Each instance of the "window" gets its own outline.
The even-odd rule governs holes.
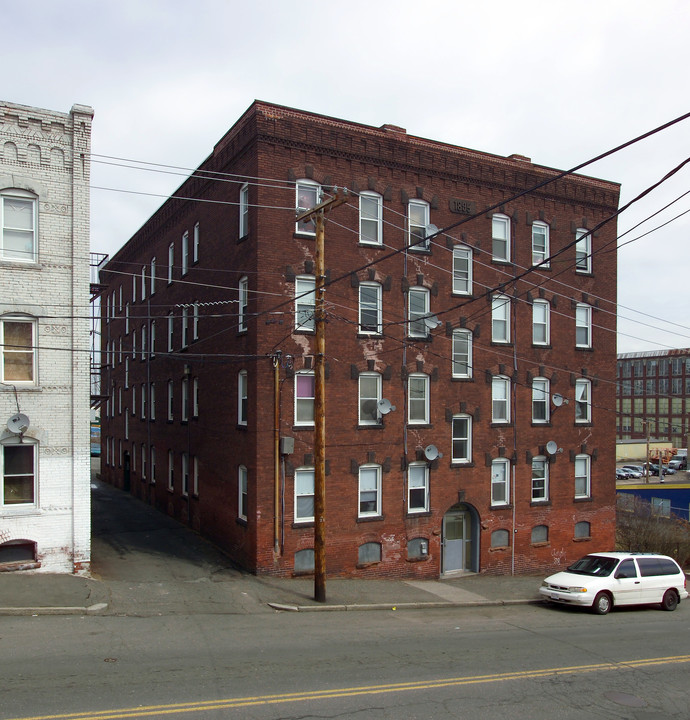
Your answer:
[[[153,257],[150,262],[150,286],[149,293],[152,297],[155,293],[156,268],[156,259],[157,258]]]
[[[136,385],[132,385],[131,391],[132,407],[132,416],[136,415],[137,395],[137,387]]]
[[[248,475],[246,466],[241,465],[238,469],[238,517],[243,520],[247,521],[248,511]]]
[[[168,421],[173,421],[173,395],[174,391],[173,386],[173,381],[169,380],[167,384],[167,417]]]
[[[452,418],[452,463],[468,463],[472,461],[472,418],[468,415],[457,415]]]
[[[534,300],[532,307],[532,342],[536,345],[548,345],[550,342],[550,305],[548,301],[542,300]]]
[[[172,352],[173,348],[174,336],[174,317],[172,311],[168,315],[168,341],[167,346],[168,352]]]
[[[295,330],[311,331],[315,331],[315,321],[314,317],[315,309],[315,278],[312,276],[298,276],[295,280]]]
[[[248,183],[241,186],[239,194],[239,238],[245,238],[249,233],[249,187]]]
[[[575,459],[575,498],[588,498],[590,495],[590,456],[586,455],[577,455]]]
[[[181,382],[181,419],[183,422],[187,422],[189,418],[188,408],[189,402],[189,381],[187,377],[184,377]]]
[[[183,452],[181,456],[182,478],[182,494],[186,497],[189,493],[189,456],[187,452]]]
[[[188,345],[188,336],[189,322],[188,318],[189,312],[189,305],[183,305],[181,309],[181,328],[182,332],[181,345],[182,348],[186,348]]]
[[[294,573],[310,573],[314,571],[314,549],[308,548],[296,552],[294,556]]]
[[[578,423],[591,423],[591,382],[586,379],[577,379],[575,386],[575,421]]]
[[[174,243],[170,243],[168,250],[168,264],[167,283],[171,284],[173,280],[174,255]]]
[[[193,304],[192,332],[192,340],[195,341],[199,339],[199,302],[195,301]]]
[[[508,423],[510,419],[510,399],[509,395],[510,387],[510,382],[509,378],[502,376],[496,376],[492,378],[492,423]]]
[[[427,463],[411,463],[408,467],[408,513],[428,512],[429,508],[429,469]]]
[[[360,242],[370,244],[382,245],[382,199],[380,195],[369,192],[362,192],[360,195],[359,215],[360,219]]]
[[[453,286],[452,290],[453,294],[472,295],[472,249],[462,246],[455,246],[453,250]]]
[[[2,369],[0,381],[9,383],[24,384],[34,384],[36,380],[35,355],[35,338],[36,326],[34,321],[28,318],[6,316],[0,320],[0,345],[2,349]]]
[[[429,204],[420,200],[410,200],[408,204],[408,246],[413,250],[429,250],[429,242],[427,239],[427,227],[429,224]]]
[[[246,370],[241,370],[238,374],[238,395],[237,418],[238,425],[246,426],[248,421],[248,378]]]
[[[315,182],[308,180],[298,180],[296,186],[297,211],[302,212],[306,210],[314,208],[320,201],[320,186]],[[315,235],[315,223],[313,218],[305,222],[303,221],[296,224],[296,233],[305,234]]]
[[[172,450],[168,450],[168,490],[173,491],[174,489],[174,454]]]
[[[408,424],[429,424],[429,376],[422,374],[413,374],[408,377]]]
[[[472,333],[468,330],[454,330],[452,337],[452,378],[472,378]]]
[[[181,250],[182,256],[181,275],[184,276],[188,273],[189,265],[189,234],[186,230],[182,235]]]
[[[196,222],[193,231],[193,246],[192,259],[193,263],[197,263],[199,259],[200,235],[200,223]]]
[[[492,219],[492,256],[493,260],[509,262],[511,257],[510,248],[510,220],[507,216],[501,215],[494,215]]]
[[[2,453],[2,492],[0,506],[9,508],[21,506],[35,505],[36,493],[36,479],[35,474],[37,445],[26,438],[11,438],[0,446]]]
[[[376,283],[362,283],[359,288],[359,329],[361,333],[378,334],[382,332],[381,301],[381,286]]]
[[[141,387],[141,419],[144,420],[146,419],[147,389],[146,384],[142,382]]]
[[[137,276],[136,274],[132,274],[132,302],[133,306],[136,303],[137,299]]]
[[[147,325],[142,325],[140,330],[141,334],[140,354],[140,358],[142,361],[146,359],[147,343]]]
[[[534,378],[532,382],[532,423],[548,423],[550,419],[549,415],[550,383],[548,379],[544,378]]]
[[[142,301],[146,299],[146,266],[143,266],[141,270],[141,296],[140,298]]]
[[[377,465],[368,465],[359,467],[359,506],[358,517],[380,516],[381,512],[380,484],[381,482],[381,468]]]
[[[425,320],[429,315],[429,291],[424,288],[415,287],[409,289],[408,296],[408,335],[412,337],[428,337],[429,331]]]
[[[533,527],[531,535],[531,543],[534,544],[540,543],[544,543],[548,542],[548,526],[544,525],[540,525]]]
[[[536,222],[532,226],[532,265],[534,266],[543,263],[540,267],[545,268],[551,267],[548,261],[549,255],[549,226],[544,223]]]
[[[306,425],[311,426],[314,422],[314,376],[312,372],[300,372],[295,374],[295,407],[294,424],[300,426]]]
[[[509,534],[508,530],[503,529],[499,529],[492,532],[491,537],[491,548],[505,548],[509,547]]]
[[[382,548],[381,543],[375,542],[368,542],[359,546],[358,551],[358,565],[364,565],[381,562],[382,554]]]
[[[156,407],[155,400],[156,402],[155,393],[155,383],[151,381],[150,386],[150,405],[149,416],[152,421],[156,419]]]
[[[244,277],[240,279],[238,287],[238,330],[241,332],[247,330],[247,321],[248,293],[248,277]]]
[[[587,538],[591,537],[591,532],[590,523],[586,521],[581,521],[576,524],[574,530],[574,538]]]
[[[199,458],[195,455],[192,459],[192,489],[193,495],[198,497],[199,493]]]
[[[199,416],[199,378],[195,377],[192,384],[192,413],[195,418]]]
[[[359,375],[359,416],[358,421],[360,425],[380,425],[380,417],[378,409],[378,402],[381,398],[381,375],[377,373],[364,373]]]
[[[510,484],[509,486],[510,476],[509,469],[510,467],[508,459],[502,458],[492,460],[491,469],[491,505],[507,505],[510,501]]]
[[[510,342],[510,300],[507,296],[501,295],[495,295],[492,299],[492,342],[505,343]]]
[[[592,273],[591,252],[591,235],[587,229],[580,228],[576,230],[575,259],[575,268],[576,272],[585,273]]]
[[[532,470],[531,493],[531,498],[532,502],[540,502],[548,500],[548,464],[545,456],[537,456],[532,459]]]
[[[150,450],[150,480],[151,484],[155,484],[156,480],[156,450],[155,446],[151,445]]]
[[[37,258],[36,237],[36,199],[28,193],[20,190],[16,190],[11,193],[3,194],[0,209],[2,220],[0,224],[2,233],[1,237],[0,254],[3,259],[24,262],[36,262]]]
[[[429,542],[427,538],[413,538],[407,541],[407,555],[408,559],[420,559],[428,557],[429,547]]]
[[[578,304],[576,307],[575,321],[576,327],[576,347],[587,348],[591,348],[592,344],[592,329],[591,306],[582,304]]]
[[[301,522],[314,522],[314,468],[308,467],[296,469],[294,482],[295,486],[294,509],[294,520],[296,523]]]

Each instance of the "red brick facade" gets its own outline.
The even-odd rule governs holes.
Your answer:
[[[304,312],[296,316],[295,295],[313,282],[315,238],[295,223],[296,189],[347,187],[352,199],[329,213],[326,225],[326,541],[328,574],[368,577],[436,577],[445,572],[527,573],[567,562],[589,551],[614,548],[615,390],[615,316],[598,308],[615,300],[616,254],[598,252],[617,237],[615,220],[596,228],[618,208],[618,185],[581,176],[567,176],[514,200],[510,199],[558,173],[519,157],[503,158],[409,136],[399,127],[374,128],[258,102],[252,105],[193,176],[162,207],[110,261],[102,280],[109,285],[103,320],[103,348],[109,361],[102,380],[111,398],[102,413],[102,477],[198,530],[252,572],[287,575],[309,569],[314,523],[298,519],[309,515],[314,427],[300,423],[310,412],[308,373],[313,364],[314,340],[308,295]],[[279,455],[276,502],[273,358],[278,351],[280,438],[288,438]],[[408,224],[452,228],[433,237],[428,247],[409,247]],[[381,416],[375,401],[388,399],[396,409]],[[246,402],[238,401],[240,372],[246,373]],[[427,461],[423,449],[433,444],[442,456]],[[515,280],[535,263],[550,256],[550,263]],[[183,261],[183,234],[188,233],[188,259]],[[183,416],[182,393],[187,392],[187,420]],[[596,230],[575,245],[577,233]],[[169,421],[167,384],[173,389]]]

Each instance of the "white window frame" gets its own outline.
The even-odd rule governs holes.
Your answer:
[[[38,444],[34,439],[26,436],[20,437],[15,437],[6,438],[0,445],[0,509],[5,514],[15,514],[38,507],[39,469],[38,459],[39,461]],[[31,448],[32,454],[32,464],[31,473],[19,473],[11,475],[6,475],[5,466],[5,453],[8,448]],[[9,490],[5,489],[7,479],[13,477],[23,477],[32,479],[31,502],[8,502]]]
[[[511,262],[511,222],[508,216],[501,214],[492,215],[492,260],[502,262]]]
[[[154,445],[150,445],[150,483],[155,486],[156,480],[156,449]]]
[[[247,521],[248,513],[248,473],[247,468],[243,465],[238,466],[238,517],[242,520]]]
[[[154,421],[156,418],[156,403],[155,386],[155,382],[150,382],[149,399],[149,412],[150,420]]]
[[[181,420],[184,422],[188,422],[189,418],[189,379],[185,376],[181,381]]]
[[[532,306],[532,345],[548,346],[550,343],[550,304],[547,300],[534,300]]]
[[[296,209],[298,213],[312,208],[319,204],[321,200],[321,189],[319,184],[314,181],[307,179],[301,179],[296,182]],[[315,223],[312,218],[307,222],[300,222],[295,224],[295,232],[302,235],[315,236]]]
[[[367,464],[359,467],[358,486],[358,517],[381,517],[381,466],[374,464]],[[366,502],[366,509],[363,508]]]
[[[548,424],[550,421],[550,382],[548,378],[541,377],[537,377],[532,379],[532,424]]]
[[[498,458],[491,461],[491,506],[506,506],[510,504],[511,499],[510,486],[511,473],[510,463],[507,458]]]
[[[198,497],[199,493],[199,459],[197,455],[193,455],[192,458],[192,492],[195,497]]]
[[[383,209],[382,197],[378,193],[367,191],[360,192],[359,205],[359,240],[362,244],[382,246],[382,207]]]
[[[498,294],[492,297],[492,342],[506,344],[510,342],[511,334],[510,322],[511,306],[511,302],[509,296]]]
[[[430,422],[430,380],[429,375],[421,373],[413,373],[408,376],[407,390],[408,388],[408,424],[413,425],[428,425]],[[422,393],[420,397],[419,393],[420,389]]]
[[[185,231],[182,236],[181,243],[181,276],[183,277],[188,274],[189,268],[189,232]]]
[[[145,443],[142,443],[140,451],[141,455],[141,479],[146,481],[147,477],[147,448]]]
[[[592,306],[578,302],[575,312],[575,346],[579,348],[592,348]],[[580,337],[584,332],[585,338]]]
[[[359,299],[358,310],[359,333],[369,335],[380,335],[382,331],[382,287],[379,283],[371,282],[365,282],[360,284],[358,293]],[[376,323],[367,323],[365,328],[363,320],[366,313],[371,314],[375,313],[376,317]],[[363,298],[363,292],[375,295],[374,299],[370,297]]]
[[[188,347],[189,341],[189,306],[185,304],[181,308],[181,348],[185,348]]]
[[[417,199],[412,199],[408,201],[408,227],[407,232],[408,238],[408,249],[412,251],[428,251],[430,247],[430,242],[427,236],[427,228],[430,223],[430,205],[425,201]]]
[[[238,390],[237,397],[237,421],[238,425],[246,427],[248,423],[248,375],[246,369],[243,369],[238,372],[238,379],[237,386]]]
[[[174,454],[173,450],[169,449],[168,452],[168,490],[173,492],[174,488]]]
[[[300,275],[295,278],[295,330],[309,332],[315,331],[315,278],[311,275]]]
[[[591,456],[584,454],[579,454],[575,456],[574,469],[574,498],[589,498],[591,495]]]
[[[149,340],[150,350],[149,355],[151,359],[155,357],[156,350],[155,346],[156,342],[156,320],[151,320],[149,336]]]
[[[135,305],[137,300],[137,275],[134,271],[132,274],[132,305]]]
[[[510,404],[511,382],[509,377],[500,375],[492,377],[492,423],[497,424],[510,424]]]
[[[531,502],[547,502],[549,499],[549,466],[548,459],[544,456],[536,456],[532,458],[531,471]]]
[[[37,336],[38,326],[35,318],[24,315],[13,315],[9,314],[0,317],[0,382],[23,387],[36,386],[38,381],[37,374]],[[18,324],[29,326],[31,338],[29,346],[23,345],[13,346],[6,344],[5,336],[7,325]],[[24,356],[30,360],[30,379],[22,379],[18,375],[14,377],[8,370],[12,367],[11,358],[19,355]]]
[[[315,472],[313,467],[305,467],[295,468],[294,481],[294,521],[296,524],[301,523],[314,523]],[[303,505],[305,501],[311,505],[311,514],[305,514],[305,508],[299,505]]]
[[[550,228],[546,223],[539,221],[535,221],[532,225],[532,266],[538,265],[542,268],[550,268],[550,263],[548,260],[550,253]]]
[[[451,429],[451,443],[452,453],[451,464],[466,464],[472,462],[472,417],[467,414],[460,414],[452,416]],[[467,451],[463,454],[458,452],[461,444],[465,445]]]
[[[168,421],[173,421],[174,417],[174,384],[172,380],[168,380],[167,385],[167,417]]]
[[[36,263],[38,259],[38,199],[34,194],[18,189],[12,189],[0,192],[0,258],[6,261],[25,263]],[[23,227],[10,225],[9,212],[6,206],[13,202],[18,203],[26,208],[20,211],[22,215],[30,215],[29,227]],[[11,233],[30,236],[30,242],[24,241],[25,247],[30,245],[30,250],[7,250],[7,240]]]
[[[247,319],[248,297],[248,292],[249,282],[248,277],[244,276],[238,281],[238,332],[247,332]]]
[[[167,348],[168,352],[172,352],[174,345],[174,316],[171,310],[167,317],[168,325],[168,331],[167,335],[168,337]]]
[[[249,234],[249,183],[245,183],[240,187],[239,194],[239,238],[241,239],[245,237]]]
[[[407,474],[407,480],[408,492],[407,499],[408,505],[407,510],[408,514],[414,514],[425,513],[429,511],[429,467],[427,462],[413,462],[408,465]],[[413,506],[413,495],[420,495],[420,490],[423,497],[423,503],[416,502]]]
[[[193,241],[192,262],[197,263],[199,259],[200,239],[200,223],[196,222],[193,229]]]
[[[358,383],[358,424],[361,426],[378,426],[381,422],[381,416],[378,410],[378,402],[382,396],[382,378],[379,373],[371,372],[367,372],[359,374]],[[371,380],[375,385],[373,395],[370,391]],[[373,413],[368,412],[369,404],[373,404]]]
[[[196,418],[199,417],[199,378],[194,376],[192,384],[192,416]]]
[[[575,249],[575,270],[577,273],[592,274],[592,244],[591,242],[592,236],[590,231],[584,228],[578,228],[575,233],[576,238]]]
[[[141,269],[141,293],[140,297],[141,301],[146,299],[147,286],[146,277],[146,273],[147,267],[145,264]]]
[[[294,374],[294,425],[302,427],[314,427],[314,371],[301,371]],[[311,378],[311,395],[302,394],[298,395],[298,386],[308,384],[306,383],[300,383],[299,380],[306,377]],[[311,412],[305,412],[310,406]],[[310,417],[305,419],[306,415]]]
[[[473,336],[471,331],[466,329],[455,329],[452,335],[452,371],[451,373],[453,378],[468,379],[472,377],[473,367],[472,368],[473,360],[472,356],[473,350]]]
[[[452,261],[453,267],[453,282],[452,293],[459,295],[471,295],[473,291],[473,253],[471,248],[463,245],[456,245],[453,249],[453,257]]]
[[[586,424],[591,423],[591,404],[592,400],[591,393],[592,384],[589,379],[579,378],[575,382],[575,423]]]
[[[152,296],[155,294],[156,268],[156,257],[153,257],[150,262],[150,280],[149,295]]]
[[[187,497],[189,494],[189,456],[187,452],[181,452],[181,470],[182,486],[181,490],[183,496]]]
[[[148,393],[147,391],[146,384],[142,382],[140,391],[141,399],[140,403],[141,407],[141,414],[140,416],[142,420],[146,420],[146,409]]]
[[[424,320],[430,316],[430,293],[427,288],[415,286],[408,289],[408,337],[424,338],[428,337],[429,333],[428,327]]]
[[[192,328],[192,341],[195,341],[199,339],[199,301],[194,301],[193,305]]]
[[[173,280],[174,256],[174,242],[171,242],[168,247],[168,257],[167,280],[168,285],[172,284]]]

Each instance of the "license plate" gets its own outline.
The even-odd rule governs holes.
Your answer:
[[[552,595],[550,596],[552,600],[557,600],[560,598],[556,595]]]

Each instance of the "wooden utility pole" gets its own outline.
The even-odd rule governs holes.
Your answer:
[[[314,599],[318,602],[326,602],[326,535],[325,469],[325,298],[325,211],[345,203],[349,198],[346,189],[341,192],[336,189],[335,196],[297,215],[297,222],[313,219],[315,223],[316,240],[315,253],[315,324],[316,350],[314,366],[315,385],[314,390]]]

